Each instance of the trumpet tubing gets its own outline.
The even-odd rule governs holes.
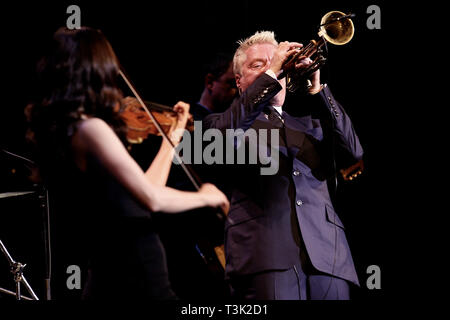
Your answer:
[[[348,14],[338,11],[330,11],[322,17],[318,34],[319,38],[318,40],[311,40],[307,45],[303,47],[283,66],[283,70],[286,75],[287,90],[294,93],[302,84],[302,82],[308,82],[308,87],[310,83],[307,79],[310,75],[320,68],[326,61],[326,57],[323,55],[322,46],[327,42],[337,45],[343,45],[347,43],[353,38],[354,32],[354,26],[352,20],[349,18],[355,16],[352,14]],[[298,70],[294,67],[298,59],[303,59],[305,58],[310,58],[314,61],[306,68]]]

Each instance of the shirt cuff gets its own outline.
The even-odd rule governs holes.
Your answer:
[[[277,77],[275,73],[270,69],[269,69],[265,71],[266,74],[270,76],[276,80],[277,80]]]

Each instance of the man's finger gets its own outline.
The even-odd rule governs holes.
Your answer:
[[[289,44],[291,49],[292,48],[302,48],[303,46],[303,44],[296,42],[291,42]]]

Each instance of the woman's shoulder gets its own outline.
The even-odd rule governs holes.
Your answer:
[[[79,122],[77,128],[78,126],[78,131],[88,133],[91,131],[96,130],[101,130],[107,128],[109,128],[109,126],[103,119],[96,117],[83,117]]]
[[[77,125],[76,134],[76,138],[81,139],[85,141],[95,140],[94,141],[103,139],[107,137],[115,134],[113,130],[106,121],[100,118],[94,117],[84,119],[80,120]]]
[[[103,119],[95,117],[91,117],[80,120],[77,124],[76,131],[72,139],[72,146],[75,152],[79,154],[83,154],[90,153],[94,152],[98,150],[102,144],[106,144],[114,138],[115,133],[107,123]]]

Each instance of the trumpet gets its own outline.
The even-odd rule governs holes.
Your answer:
[[[307,45],[303,47],[283,65],[283,71],[278,78],[286,77],[286,87],[290,92],[294,92],[306,82],[306,86],[310,87],[311,83],[308,79],[310,75],[324,65],[327,59],[325,55],[327,51],[322,49],[327,42],[337,45],[343,45],[347,43],[353,38],[354,32],[354,26],[351,18],[355,16],[354,14],[348,14],[338,11],[330,11],[322,17],[319,27],[318,40],[311,40]],[[309,58],[313,61],[308,67],[296,70],[295,65],[298,61],[305,58]]]

